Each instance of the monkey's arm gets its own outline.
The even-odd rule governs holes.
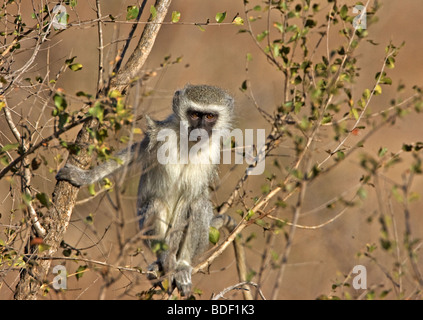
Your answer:
[[[63,180],[67,181],[73,185],[78,187],[94,183],[113,173],[121,168],[134,162],[134,160],[141,158],[145,155],[146,150],[145,145],[145,141],[138,143],[136,143],[129,147],[118,152],[115,157],[119,159],[118,161],[114,160],[109,160],[89,170],[84,170],[72,164],[68,163],[57,173],[56,178],[58,180]]]

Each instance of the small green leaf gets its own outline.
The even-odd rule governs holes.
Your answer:
[[[118,90],[111,90],[108,95],[110,98],[114,98],[116,99],[122,96],[121,92]]]
[[[272,25],[279,30],[279,32],[283,34],[283,29],[284,31],[282,23],[276,22]]]
[[[85,271],[88,267],[87,265],[81,265],[83,266],[79,266],[76,271],[75,274],[76,279],[79,280],[83,275]]]
[[[226,12],[222,12],[224,13],[217,13],[215,17],[216,22],[218,23],[222,23],[226,17]]]
[[[49,250],[50,247],[51,246],[44,243],[38,245],[38,250],[40,254],[41,252]]]
[[[367,191],[366,189],[361,187],[361,188],[358,189],[357,194],[361,200],[365,200],[367,197]]]
[[[395,58],[391,56],[390,58],[389,56],[386,62],[386,66],[391,69],[393,69],[395,66]]]
[[[244,25],[244,20],[240,17],[239,16],[235,18],[232,22],[233,24],[238,25]]]
[[[213,227],[209,227],[209,241],[214,245],[218,243],[220,237],[220,233],[219,230]]]
[[[153,6],[155,5],[151,5],[150,9],[150,13],[153,21],[155,19],[157,15],[157,11],[155,7]]]
[[[247,221],[254,215],[254,211],[253,210],[249,210],[246,216],[245,217],[246,222]]]
[[[365,98],[367,101],[370,97],[371,93],[369,89],[365,89],[362,95],[364,99]]]
[[[393,186],[391,191],[394,197],[397,201],[397,202],[402,203],[403,203],[404,199],[398,187],[397,186]]]
[[[50,208],[51,203],[49,197],[44,193],[38,193],[37,192],[36,197],[40,202],[41,204],[47,208]]]
[[[381,157],[382,157],[387,153],[388,149],[385,147],[381,147],[378,152],[378,156]]]
[[[131,20],[137,18],[137,17],[139,13],[139,8],[137,6],[133,5],[127,7],[127,11],[126,20]]]
[[[348,7],[345,5],[343,5],[340,10],[340,15],[341,19],[345,21],[348,17]]]
[[[351,113],[355,119],[356,120],[360,119],[359,118],[359,114],[356,108],[351,108]]]
[[[374,94],[376,95],[380,95],[382,93],[382,89],[380,85],[376,85],[374,89]]]
[[[339,151],[336,153],[337,159],[336,157],[336,161],[343,161],[341,160],[345,159],[345,153],[343,151]]]
[[[68,65],[72,64],[76,57],[77,56],[72,56],[74,57],[65,60],[65,64]]]
[[[6,152],[12,150],[17,149],[19,147],[19,143],[15,143],[13,144],[8,144],[4,146],[1,148],[0,149],[0,153]]]
[[[264,31],[256,36],[257,41],[259,41],[259,42],[263,40],[269,33],[269,31],[268,30],[264,30]]]
[[[54,103],[56,108],[58,112],[62,112],[63,111],[67,108],[67,103],[63,95],[56,93],[53,97]]]
[[[94,184],[90,184],[89,186],[88,184],[88,190],[91,196],[94,196],[96,193],[95,189],[95,185]]]
[[[205,30],[205,28],[200,24],[196,24],[196,25],[199,29],[200,31],[204,32]]]
[[[176,23],[179,22],[181,15],[181,13],[177,11],[173,11],[172,13],[172,17],[171,19],[172,23]]]
[[[75,8],[77,5],[77,0],[73,0],[69,1],[69,3],[70,7],[71,5],[71,8]]]
[[[69,65],[69,68],[73,71],[78,71],[82,69],[83,67],[83,65],[79,63],[77,63]]]
[[[89,109],[88,112],[90,115],[96,118],[101,122],[103,121],[104,115],[104,109],[102,105],[99,101],[97,101],[92,108]]]

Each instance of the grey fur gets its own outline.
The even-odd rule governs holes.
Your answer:
[[[167,250],[158,251],[158,260],[149,266],[149,270],[155,273],[163,272],[171,277],[170,283],[174,283],[183,296],[191,293],[191,279],[192,265],[199,256],[207,250],[208,244],[209,227],[213,226],[219,229],[223,226],[234,227],[233,220],[225,216],[219,216],[213,217],[213,211],[209,196],[209,185],[217,175],[217,164],[159,164],[157,160],[157,151],[163,142],[157,140],[157,135],[160,129],[173,129],[179,135],[180,121],[189,121],[187,114],[188,109],[219,114],[213,129],[230,129],[233,116],[233,98],[223,90],[216,87],[204,85],[197,86],[187,85],[182,90],[176,91],[173,100],[173,113],[165,121],[156,121],[147,117],[147,124],[148,128],[145,139],[141,142],[119,152],[116,156],[121,160],[121,164],[115,161],[107,161],[90,170],[83,170],[68,164],[57,173],[56,180],[65,180],[76,186],[86,185],[100,180],[125,165],[134,163],[141,166],[143,170],[138,190],[137,213],[140,217],[140,227],[168,246]],[[149,245],[158,243],[150,239]],[[211,144],[210,149],[218,147]]]

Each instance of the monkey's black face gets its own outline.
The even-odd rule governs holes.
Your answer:
[[[212,131],[212,130],[216,123],[218,118],[218,115],[214,113],[206,112],[202,112],[194,110],[188,110],[187,115],[187,116],[189,123],[189,131],[191,131],[195,129],[202,129],[206,130],[210,138]]]

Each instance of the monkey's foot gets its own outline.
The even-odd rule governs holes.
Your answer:
[[[189,296],[191,292],[192,283],[191,280],[191,268],[183,268],[185,269],[178,270],[174,275],[174,279],[176,286],[183,297],[184,296]]]

